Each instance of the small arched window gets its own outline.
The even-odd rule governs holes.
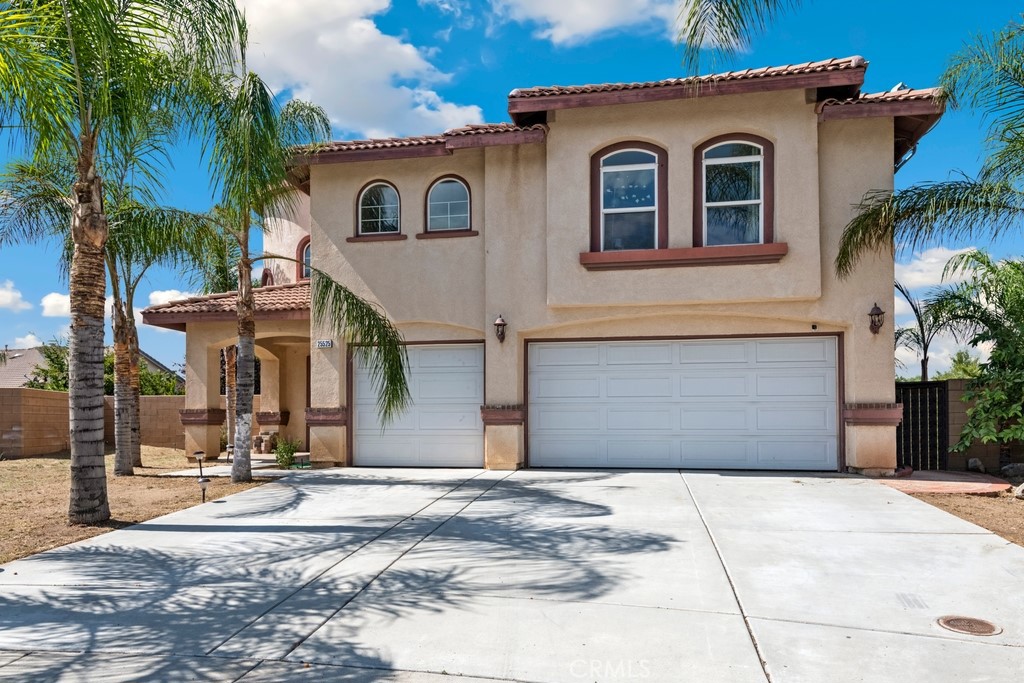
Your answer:
[[[311,246],[310,237],[306,235],[299,243],[296,252],[296,257],[297,265],[296,272],[298,280],[309,279],[311,272]]]
[[[470,195],[467,185],[460,179],[452,177],[447,177],[439,180],[432,185],[427,196],[427,231],[432,232],[452,230],[470,230]]]
[[[694,246],[719,246],[769,243],[773,241],[773,147],[771,142],[757,136],[737,134],[712,139],[697,148],[695,176],[699,183],[695,204]]]
[[[359,222],[358,235],[395,234],[400,233],[400,202],[397,190],[389,184],[382,182],[370,183],[359,195]]]
[[[614,145],[601,150],[592,157],[591,182],[592,213],[591,220],[591,251],[609,251],[665,248],[667,244],[667,155],[663,149],[646,143],[628,142]]]

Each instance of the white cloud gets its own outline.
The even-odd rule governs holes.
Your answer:
[[[581,42],[600,34],[616,30],[652,27],[661,29],[668,35],[674,35],[679,6],[678,0],[491,0],[492,9],[500,18],[523,23],[531,23],[540,25],[535,37],[549,40],[555,44],[571,44]]]
[[[894,292],[894,310],[893,315],[898,318],[904,316],[912,316],[912,310],[909,304],[903,296],[898,292]]]
[[[20,290],[15,289],[13,281],[9,280],[4,280],[0,285],[0,309],[5,309],[17,313],[32,308],[31,304],[25,301]]]
[[[66,317],[70,316],[70,295],[53,292],[44,296],[40,303],[42,307],[42,317]]]
[[[41,346],[43,342],[33,333],[30,333],[24,336],[15,338],[12,347],[13,348],[23,349]]]
[[[151,292],[148,299],[150,306],[164,304],[172,301],[190,298],[198,295],[188,292],[173,289],[167,290],[159,290]]]
[[[921,252],[915,253],[913,259],[907,263],[897,263],[895,267],[895,278],[911,290],[947,283],[961,282],[965,279],[962,273],[947,280],[942,280],[942,273],[948,261],[955,255],[973,250],[974,247],[954,250],[943,247],[934,247]]]
[[[372,17],[389,9],[389,0],[305,0],[301,2],[282,2],[278,0],[242,0],[250,30],[249,64],[277,90],[290,89],[297,97],[315,102],[327,110],[336,128],[359,135],[377,137],[440,132],[448,128],[482,121],[482,110],[476,105],[460,105],[445,101],[434,89],[452,78],[429,62],[429,52],[397,37],[382,33]],[[434,2],[436,6],[461,7],[461,2]]]

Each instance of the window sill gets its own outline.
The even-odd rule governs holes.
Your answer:
[[[469,237],[479,235],[479,232],[475,230],[461,230],[436,231],[434,232],[418,233],[415,235],[416,239],[437,239],[446,238]]]
[[[605,252],[580,252],[580,263],[588,270],[641,269],[649,268],[778,263],[788,252],[788,245],[784,243],[665,249],[632,250]]]
[[[366,234],[347,238],[346,242],[368,242],[391,241],[398,241],[408,239],[408,236],[404,234]]]

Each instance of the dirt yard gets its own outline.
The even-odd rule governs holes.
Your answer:
[[[989,530],[1007,540],[1024,547],[1024,501],[1015,499],[1012,494],[1002,494],[993,497],[981,495],[959,494],[911,494],[919,499]]]
[[[134,477],[113,477],[113,454],[106,456],[111,521],[98,526],[69,526],[67,522],[70,477],[68,453],[0,462],[0,564],[35,553],[144,521],[198,504],[200,493],[195,477],[158,477],[159,473],[189,468],[181,450],[142,446],[143,468],[136,468]],[[266,483],[266,478],[250,484],[232,484],[228,478],[213,478],[207,492],[207,500],[215,499]]]

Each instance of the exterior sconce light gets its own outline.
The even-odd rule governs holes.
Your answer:
[[[503,343],[505,339],[505,333],[507,324],[500,313],[493,323],[496,337],[500,343]]]
[[[869,313],[870,323],[870,329],[873,334],[878,334],[884,323],[884,318],[885,314],[876,303],[875,304]]]

